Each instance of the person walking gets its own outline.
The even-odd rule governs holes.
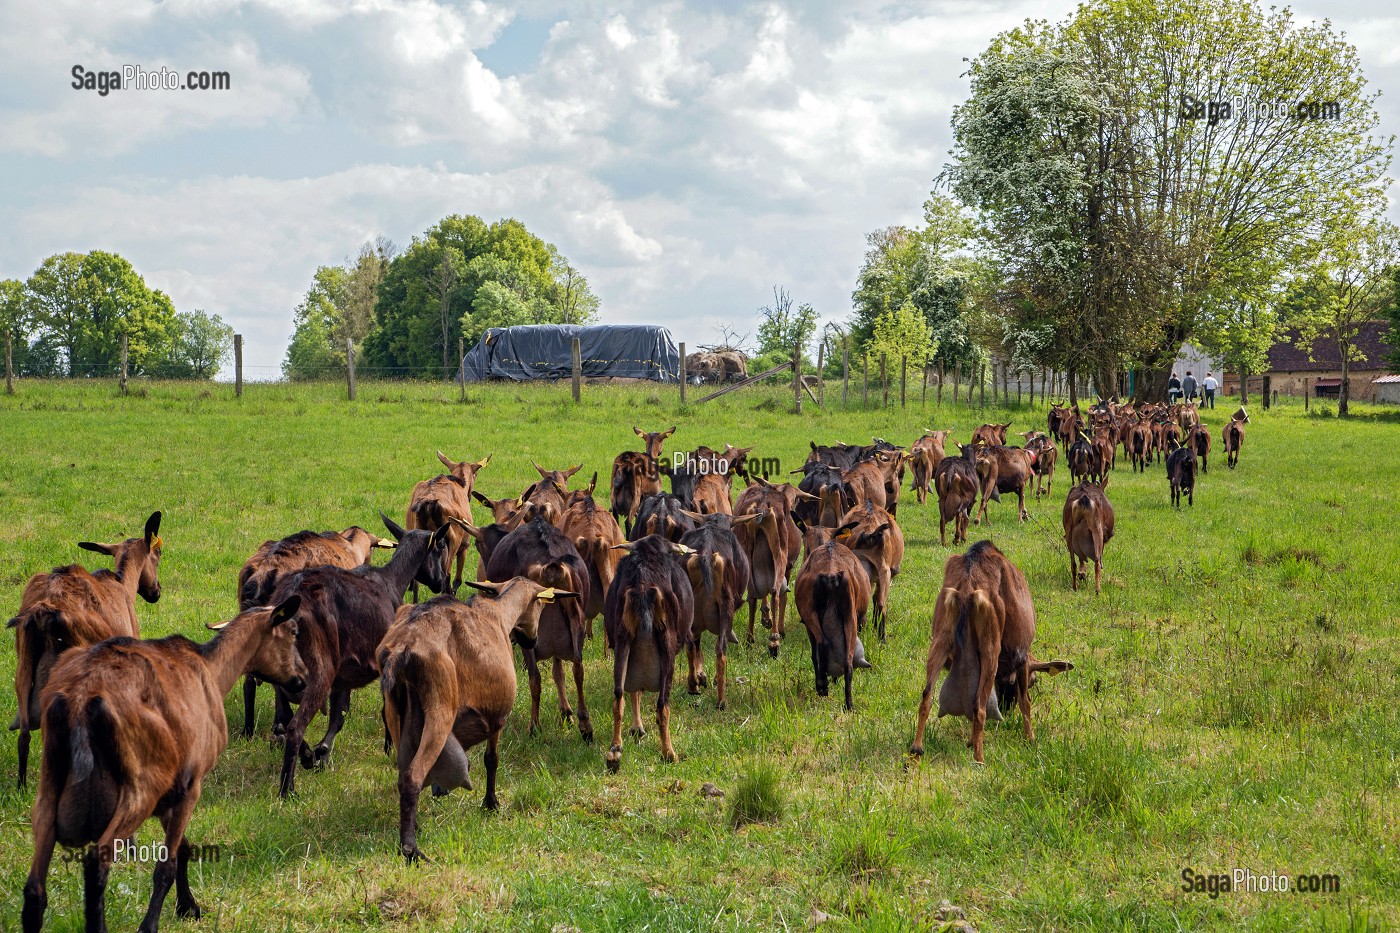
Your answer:
[[[1182,385],[1177,373],[1173,371],[1168,383],[1168,394],[1169,404],[1175,404],[1181,392]]]
[[[1214,409],[1215,405],[1215,394],[1218,387],[1218,383],[1211,372],[1208,371],[1202,385],[1205,395],[1206,403],[1209,408]]]
[[[1184,398],[1187,402],[1195,402],[1197,394],[1197,382],[1192,371],[1188,370],[1186,375],[1181,384]]]

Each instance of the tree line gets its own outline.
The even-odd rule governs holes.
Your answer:
[[[1328,22],[1295,25],[1287,9],[1263,8],[1251,0],[1194,0],[1162,6],[1146,0],[1090,0],[1061,22],[1031,21],[997,36],[969,65],[970,97],[954,109],[952,161],[942,168],[919,227],[891,226],[870,233],[846,328],[855,349],[955,368],[997,361],[1019,372],[1066,372],[1072,399],[1082,379],[1102,398],[1125,392],[1120,375],[1131,370],[1137,398],[1162,398],[1181,345],[1190,340],[1242,376],[1265,370],[1268,350],[1287,331],[1310,353],[1327,343],[1346,369],[1362,360],[1355,339],[1365,323],[1391,315],[1399,335],[1400,236],[1384,214],[1393,138],[1380,135],[1375,91],[1369,91],[1356,50]],[[1221,120],[1204,120],[1180,102],[1235,100],[1326,101],[1331,120],[1299,120],[1293,108],[1261,108]],[[1340,409],[1346,414],[1349,388],[1344,378]]]
[[[151,288],[127,260],[115,253],[96,250],[88,253],[65,252],[47,257],[27,280],[0,280],[0,332],[10,332],[14,370],[18,375],[43,378],[115,376],[121,367],[121,338],[126,337],[129,375],[183,379],[210,379],[216,375],[230,352],[234,331],[218,316],[198,309],[179,313],[166,293]]]
[[[533,234],[520,221],[508,218],[489,223],[474,215],[449,215],[401,250],[384,237],[362,247],[354,261],[318,268],[306,294],[294,312],[294,331],[283,366],[284,375],[293,380],[326,378],[345,372],[347,347],[356,354],[357,365],[385,376],[453,378],[457,372],[459,340],[470,346],[489,328],[542,323],[581,324],[596,321],[599,303],[585,278],[556,247]]]

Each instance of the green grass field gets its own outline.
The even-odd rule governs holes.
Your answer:
[[[654,733],[627,745],[620,775],[604,772],[605,740],[589,748],[554,715],[547,673],[542,732],[530,738],[525,681],[501,747],[501,813],[483,814],[478,790],[422,801],[419,842],[434,862],[409,869],[397,853],[396,769],[381,751],[378,689],[359,692],[328,770],[299,775],[297,799],[276,799],[279,754],[267,742],[272,700],[263,690],[259,738],[233,741],[206,786],[189,831],[192,842],[221,846],[221,860],[190,869],[203,921],[176,921],[172,896],[162,921],[173,930],[722,930],[806,928],[931,929],[941,899],[961,907],[978,930],[1378,930],[1400,926],[1400,525],[1399,415],[1363,406],[1349,422],[1290,403],[1253,416],[1239,470],[1226,470],[1218,433],[1234,402],[1206,414],[1218,451],[1190,509],[1172,510],[1162,466],[1137,476],[1122,462],[1107,490],[1118,514],[1101,597],[1071,590],[1058,516],[1069,483],[1063,455],[1051,499],[1030,505],[1031,523],[1014,521],[1014,501],[992,506],[990,536],[1027,574],[1038,614],[1037,656],[1072,659],[1075,671],[1042,682],[1033,696],[1037,741],[1024,741],[1017,713],[988,731],[985,767],[972,764],[966,720],[933,722],[922,765],[907,765],[935,596],[948,550],[938,545],[936,502],[920,508],[906,490],[899,515],[910,548],[892,594],[889,644],[866,640],[875,669],[857,674],[854,713],[814,693],[806,638],[792,609],[781,658],[770,660],[763,642],[731,650],[729,710],[676,689],[671,723],[680,763],[663,765]],[[472,388],[464,405],[450,386],[363,384],[353,405],[336,386],[253,385],[236,401],[230,388],[153,384],[123,398],[108,384],[24,384],[0,405],[0,619],[16,611],[26,578],[59,564],[100,561],[74,543],[134,534],[152,509],[164,509],[163,600],[138,607],[144,634],[205,637],[204,624],[234,615],[236,570],[261,541],[306,528],[377,527],[379,508],[400,519],[412,483],[440,472],[434,449],[462,459],[494,454],[476,487],[490,496],[514,495],[535,477],[529,460],[608,472],[614,454],[637,446],[631,428],[679,427],[667,450],[734,443],[798,468],[812,440],[911,442],[924,427],[953,428],[959,441],[984,420],[1044,429],[1043,408],[921,407],[791,413],[785,389],[751,389],[682,410],[674,388],[586,387],[582,406],[570,404],[567,385]],[[16,792],[13,735],[0,739],[0,930],[18,929],[33,791]],[[1183,893],[1182,869],[1213,875],[1239,867],[1263,874],[1337,874],[1341,893]],[[107,911],[114,930],[135,928],[150,892],[149,866],[114,867]],[[81,928],[81,868],[58,860],[50,876],[49,930]],[[598,638],[587,647],[587,695],[600,738],[609,732],[610,670]],[[780,817],[731,829],[727,809],[748,777],[745,799],[778,797]],[[705,781],[727,792],[719,802],[698,794]],[[242,721],[236,690],[226,703],[231,722]],[[15,655],[7,648],[0,672],[11,683]],[[158,839],[154,820],[139,841]]]

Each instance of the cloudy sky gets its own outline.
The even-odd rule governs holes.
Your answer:
[[[275,376],[291,330],[291,314],[317,265],[345,261],[367,240],[383,234],[402,245],[449,212],[516,217],[562,250],[591,280],[607,321],[665,323],[678,341],[711,342],[723,323],[750,333],[776,282],[829,318],[844,318],[869,229],[914,221],[948,150],[950,109],[966,95],[963,57],[978,54],[993,35],[1030,17],[1060,19],[1072,10],[1072,2],[946,0],[932,3],[548,2],[435,2],[431,0],[138,0],[98,6],[84,0],[13,0],[0,6],[0,275],[25,278],[51,252],[100,248],[120,252],[181,308],[216,311],[245,335],[251,376]],[[1308,3],[1294,7],[1300,21],[1328,16],[1357,43],[1367,75],[1382,91],[1400,87],[1400,19],[1388,2]],[[225,92],[127,91],[102,96],[70,87],[75,63],[93,71],[121,68],[229,71],[232,87]],[[1400,132],[1400,105],[1382,96],[1383,132]]]

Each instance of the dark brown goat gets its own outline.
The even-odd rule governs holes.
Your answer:
[[[796,608],[809,637],[816,692],[820,696],[828,696],[828,677],[839,676],[844,677],[844,704],[846,710],[854,710],[852,690],[853,672],[858,667],[869,668],[858,633],[863,624],[871,599],[870,579],[854,552],[836,539],[817,544],[809,534],[807,541],[807,555],[794,584]],[[851,538],[852,530],[844,527],[835,533],[839,539]]]
[[[1050,436],[1040,432],[1032,431],[1021,434],[1025,439],[1025,448],[1035,454],[1033,467],[1036,479],[1036,500],[1051,493],[1053,485],[1053,477],[1058,458],[1058,449]]]
[[[155,933],[170,885],[177,887],[176,916],[197,918],[202,913],[189,888],[188,867],[192,849],[184,834],[201,793],[203,777],[215,766],[229,739],[224,700],[239,678],[249,671],[295,695],[304,687],[306,670],[298,653],[295,622],[299,601],[294,597],[273,608],[249,609],[221,627],[215,639],[201,646],[179,635],[152,641],[120,637],[65,654],[56,666],[42,697],[44,738],[41,777],[32,817],[34,854],[24,891],[22,927],[28,933],[40,931],[47,904],[47,876],[56,843],[69,847],[84,847],[85,929],[105,930],[105,890],[111,865],[146,820],[156,815],[164,829],[163,850],[154,870],[153,888],[140,931]]]
[[[411,582],[420,582],[435,593],[447,592],[450,583],[445,556],[449,543],[446,525],[430,533],[421,529],[407,531],[381,513],[381,518],[398,543],[392,560],[383,567],[365,567],[351,570],[335,567],[312,567],[280,582],[274,598],[279,601],[298,595],[301,599],[298,647],[308,671],[305,694],[286,728],[279,794],[285,798],[294,791],[296,759],[309,769],[327,761],[349,708],[351,692],[370,684],[378,674],[374,655]],[[308,726],[329,699],[329,723],[327,733],[314,750],[303,740]]]
[[[951,555],[945,563],[943,585],[934,609],[930,647],[926,663],[926,683],[922,696],[911,755],[922,756],[927,720],[932,709],[934,685],[943,669],[950,671],[938,695],[939,715],[963,715],[971,722],[971,741],[976,762],[984,762],[983,735],[987,718],[1001,719],[1000,705],[1019,704],[1026,740],[1034,740],[1029,693],[1038,673],[1057,674],[1074,668],[1065,661],[1037,662],[1029,653],[1035,633],[1035,612],[1024,574],[989,541],[979,541],[964,554]]]
[[[980,523],[988,520],[987,507],[988,499],[999,502],[1001,493],[1015,493],[1018,498],[1018,515],[1021,522],[1028,520],[1029,516],[1024,503],[1026,488],[1034,482],[1038,452],[1030,449],[1001,446],[979,447],[977,454],[979,461],[989,460],[995,462],[995,471],[989,471],[984,478],[979,515]]]
[[[801,470],[791,472],[804,474],[797,488],[815,498],[799,500],[794,509],[795,517],[808,525],[818,525],[834,528],[840,524],[841,516],[850,508],[847,491],[842,479],[842,471],[838,468],[821,462],[808,460]]]
[[[19,612],[7,624],[16,634],[15,692],[18,706],[11,730],[18,730],[18,786],[25,787],[31,732],[40,727],[40,697],[53,667],[61,655],[71,649],[91,645],[115,636],[139,637],[139,625],[135,612],[136,596],[154,604],[162,595],[158,572],[163,543],[158,534],[162,513],[157,511],[148,518],[142,536],[124,540],[119,544],[79,543],[78,547],[114,557],[114,570],[101,569],[93,573],[76,564],[32,576],[23,590]]]
[[[660,534],[670,540],[678,542],[683,534],[693,529],[694,521],[688,515],[689,510],[682,498],[666,493],[657,493],[644,498],[637,512],[627,539],[636,540],[651,534]]]
[[[621,554],[612,548],[625,540],[622,530],[612,516],[598,507],[591,495],[574,502],[566,511],[560,523],[560,530],[574,545],[588,569],[590,585],[584,608],[584,614],[591,636],[592,620],[602,614],[604,597],[614,575]]]
[[[670,697],[676,658],[681,648],[691,641],[690,625],[694,614],[694,597],[688,577],[673,555],[689,555],[692,549],[654,534],[617,546],[626,551],[605,601],[605,625],[614,653],[613,737],[605,759],[608,771],[617,772],[622,760],[622,726],[625,694],[631,694],[633,721],[631,733],[639,739],[645,733],[640,714],[641,692],[657,692],[657,722],[663,762],[675,762],[677,758],[670,735]]]
[[[386,724],[397,752],[400,811],[400,850],[410,864],[422,858],[417,842],[418,799],[425,783],[431,782],[437,794],[461,787],[469,788],[467,749],[484,741],[487,779],[483,808],[495,811],[499,737],[516,698],[518,688],[511,642],[528,645],[535,641],[542,609],[574,594],[544,587],[526,577],[518,577],[502,583],[467,583],[485,592],[467,603],[445,595],[418,606],[401,606],[377,653]]]
[[[924,504],[931,489],[934,473],[945,456],[945,444],[951,430],[936,431],[929,429],[911,446],[911,457],[912,485],[918,503]]]
[[[1186,496],[1189,505],[1193,506],[1194,488],[1196,476],[1196,458],[1193,448],[1175,445],[1175,441],[1167,459],[1166,468],[1171,490],[1171,498],[1173,505],[1179,508],[1182,495]]]
[[[940,516],[940,542],[947,547],[946,526],[951,520],[955,526],[954,545],[965,542],[972,512],[976,504],[978,492],[982,485],[976,462],[976,445],[957,445],[961,454],[957,457],[949,456],[941,461],[935,472],[934,483],[939,502]]]
[[[736,534],[750,563],[751,573],[747,597],[749,613],[748,644],[754,641],[754,610],[758,605],[764,625],[770,629],[769,650],[771,656],[776,657],[785,632],[785,618],[790,579],[801,547],[801,534],[793,520],[792,513],[798,501],[810,495],[789,484],[774,485],[756,476],[754,484],[746,488],[736,504],[735,516],[756,515],[758,519],[737,527]]]
[[[538,731],[542,681],[538,664],[552,661],[552,675],[558,697],[561,718],[567,723],[572,722],[575,712],[570,706],[565,685],[564,662],[571,662],[578,704],[578,729],[585,742],[592,742],[593,731],[584,693],[583,651],[586,634],[585,610],[590,597],[590,571],[569,537],[540,516],[511,531],[495,548],[487,567],[488,580],[507,580],[519,576],[529,577],[543,586],[576,593],[578,597],[548,606],[540,616],[538,638],[532,647],[522,649],[531,695],[530,733]]]
[[[280,580],[313,566],[336,566],[351,570],[369,564],[372,548],[394,548],[394,542],[372,534],[359,526],[353,526],[341,532],[325,532],[301,531],[280,540],[266,540],[240,570],[238,590],[239,609],[244,610],[267,604]],[[255,732],[257,677],[253,675],[244,679],[243,692],[245,718],[242,735],[250,738]],[[274,736],[281,734],[291,717],[291,707],[278,700],[273,723]]]
[[[1145,419],[1133,426],[1129,441],[1130,458],[1135,472],[1145,472],[1151,458],[1154,442],[1152,424]]]
[[[1114,533],[1114,511],[1105,493],[1108,481],[1106,477],[1101,484],[1085,480],[1072,488],[1063,507],[1062,520],[1066,544],[1070,557],[1071,579],[1073,590],[1078,591],[1078,580],[1086,575],[1087,563],[1092,561],[1094,565],[1096,595],[1101,592],[1101,576],[1104,548]]]
[[[1242,406],[1222,430],[1222,438],[1227,458],[1227,467],[1233,470],[1236,466],[1239,460],[1240,451],[1245,437],[1245,425],[1249,419]]]
[[[450,472],[415,484],[406,513],[405,528],[409,530],[420,529],[431,532],[446,527],[449,546],[443,559],[450,565],[454,558],[456,562],[455,582],[451,585],[453,591],[461,585],[466,555],[470,542],[461,527],[452,523],[451,519],[455,518],[468,523],[472,522],[471,501],[476,473],[490,462],[491,454],[477,462],[453,461],[437,450],[437,457]],[[413,599],[417,600],[418,593],[416,582],[413,587]]]
[[[1090,438],[1081,432],[1078,437],[1068,449],[1067,458],[1071,473],[1071,481],[1076,484],[1081,481],[1095,476],[1097,472],[1098,459],[1096,455]]]
[[[1114,465],[1117,447],[1114,440],[1115,432],[1111,426],[1105,425],[1097,429],[1092,441],[1095,469],[1095,478],[1101,482],[1106,479]]]
[[[634,425],[634,433],[643,439],[645,450],[641,452],[626,451],[615,458],[611,478],[611,513],[630,536],[632,522],[643,499],[647,496],[661,491],[659,461],[664,441],[674,433],[676,426],[664,432],[643,432]]]
[[[685,570],[692,587],[694,611],[691,626],[691,635],[686,647],[688,666],[687,687],[690,694],[697,695],[709,684],[703,668],[703,634],[708,633],[715,635],[716,702],[719,709],[726,709],[726,677],[728,644],[737,640],[733,634],[734,617],[749,583],[750,569],[748,559],[734,531],[734,526],[757,520],[757,515],[747,515],[733,520],[729,515],[718,514],[705,517],[697,515],[697,527],[683,536],[680,542],[694,551],[683,558]]]

